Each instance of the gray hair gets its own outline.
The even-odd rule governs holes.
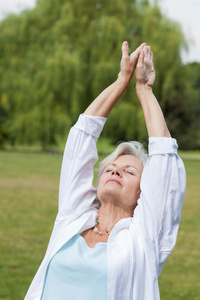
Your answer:
[[[113,161],[117,159],[117,157],[124,155],[132,155],[136,157],[137,157],[144,167],[145,164],[148,158],[148,155],[144,149],[143,145],[140,143],[136,141],[132,141],[128,142],[124,142],[120,143],[114,151],[104,159],[103,159],[99,165],[98,171],[98,175],[97,186],[98,186],[99,179],[103,172],[106,166],[113,162]]]

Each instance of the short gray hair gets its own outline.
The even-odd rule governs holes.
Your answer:
[[[113,161],[117,159],[117,157],[124,155],[132,155],[136,157],[137,157],[144,167],[145,164],[148,158],[148,155],[145,150],[143,144],[139,143],[141,142],[133,141],[129,141],[131,142],[121,142],[113,152],[100,162],[98,170],[98,174],[97,187],[98,185],[99,179],[103,172],[106,166],[113,162]]]

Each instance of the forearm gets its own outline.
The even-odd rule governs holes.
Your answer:
[[[96,142],[101,132],[106,121],[106,119],[97,117],[90,116],[86,116],[80,115],[75,125],[71,129],[69,133],[63,157],[61,172],[59,192],[59,212],[60,210],[66,214],[70,213],[73,211],[78,211],[82,210],[84,205],[90,207],[95,197],[96,196],[91,197],[91,193],[93,194],[94,191],[92,185],[93,171],[93,167],[96,162],[98,158],[96,146]],[[90,195],[90,199],[91,203],[88,204],[89,199],[86,195],[87,191]],[[76,196],[78,192],[79,196]],[[83,207],[79,209],[80,206]]]
[[[153,93],[152,88],[148,87],[145,85],[136,85],[136,89],[137,95],[141,104],[143,111],[147,129],[149,137],[171,137],[170,133],[168,129],[164,118],[163,113],[157,100],[154,94]]]
[[[85,111],[84,114],[103,117],[107,117],[116,103],[122,95],[128,86],[132,79],[141,49],[146,45],[143,42],[129,57],[129,51],[128,42],[124,41],[122,44],[122,57],[120,65],[120,72],[117,80],[102,92],[91,104]]]
[[[115,104],[117,102],[124,92],[128,85],[128,82],[124,81],[122,78],[118,78],[115,82],[108,87],[93,101],[85,111],[84,114],[89,115],[104,117],[108,117],[108,116]]]

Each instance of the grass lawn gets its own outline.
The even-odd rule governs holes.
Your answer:
[[[0,151],[0,158],[0,260],[0,300],[19,300],[23,299],[44,255],[52,229],[57,212],[57,202],[58,196],[59,178],[62,156],[59,152],[55,153],[16,153]],[[161,300],[176,300],[180,299],[189,300],[195,300],[199,299],[200,291],[200,220],[199,218],[200,206],[199,196],[200,192],[200,160],[195,160],[195,152],[191,160],[186,160],[188,155],[184,154],[184,158],[187,174],[187,187],[180,228],[176,247],[164,267],[159,280],[161,296]],[[107,154],[101,149],[102,155]]]
[[[188,300],[195,300],[200,299],[200,222],[199,214],[200,210],[200,203],[199,199],[200,191],[200,160],[188,160],[184,160],[187,176],[187,185],[181,220],[178,236],[177,243],[172,253],[162,271],[159,281],[161,296],[161,300],[177,300],[181,299]]]

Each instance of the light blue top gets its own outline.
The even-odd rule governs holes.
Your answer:
[[[83,237],[79,234],[77,234],[66,243],[56,254],[51,260],[48,266],[45,283],[41,300],[102,300],[107,299],[107,244],[102,242],[96,244],[94,248],[89,247]]]

